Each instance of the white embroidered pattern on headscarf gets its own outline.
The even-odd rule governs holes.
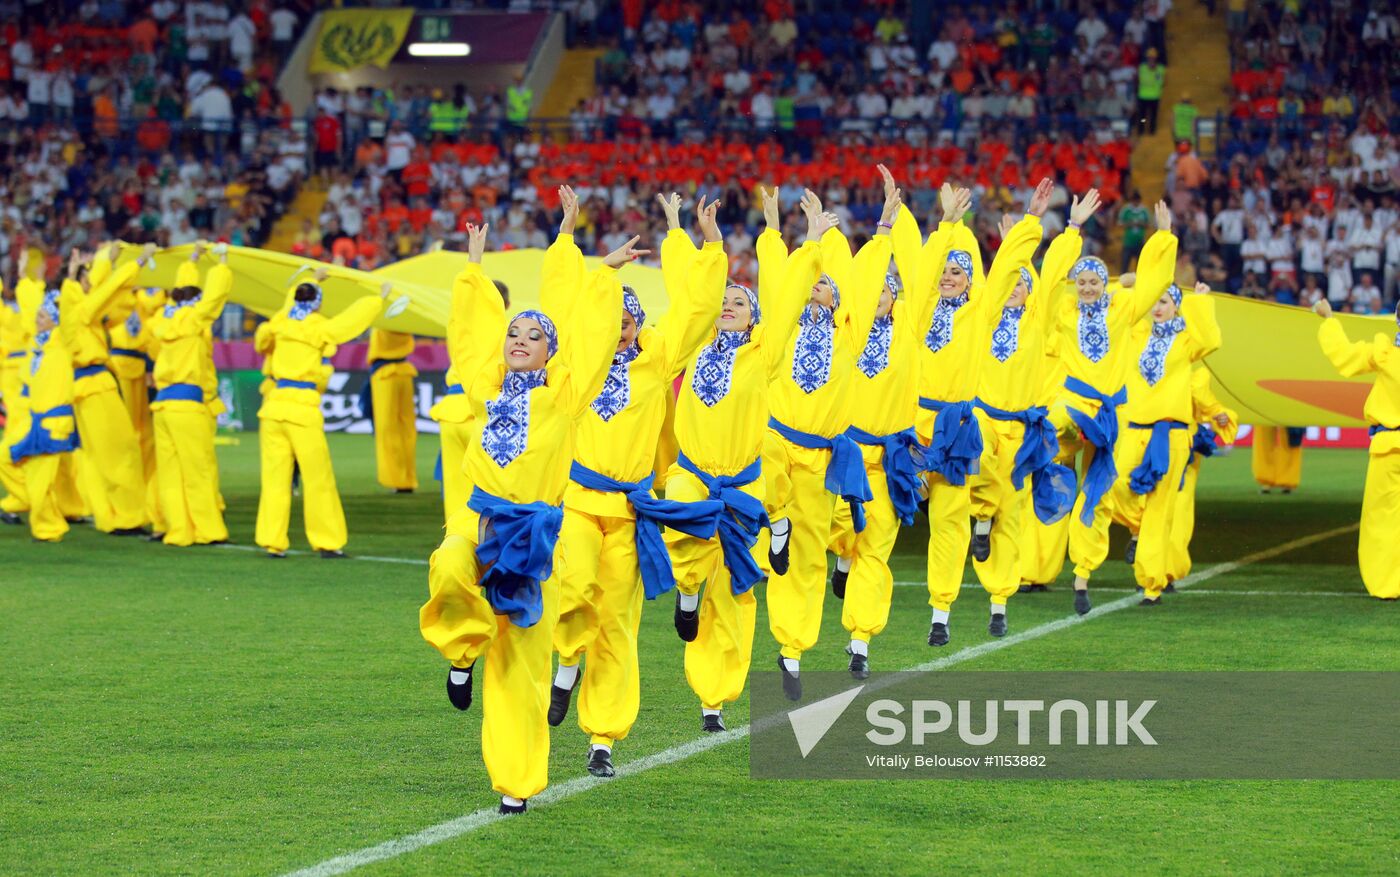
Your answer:
[[[167,319],[172,318],[179,310],[193,306],[199,302],[202,298],[202,290],[201,292],[189,298],[182,301],[178,301],[170,300],[163,310],[163,316]]]
[[[508,371],[503,381],[500,396],[486,402],[487,420],[482,431],[481,445],[486,454],[501,467],[505,467],[526,449],[530,415],[531,390],[546,384],[546,370],[542,368],[528,371]]]
[[[139,335],[142,326],[142,322],[138,308],[134,308],[124,323],[125,330],[129,337],[134,339]]]
[[[304,301],[299,300],[294,302],[288,314],[289,319],[301,321],[312,313],[319,311],[323,300],[323,295],[320,286],[315,286],[315,295],[312,299]]]
[[[1156,384],[1164,377],[1166,359],[1177,335],[1185,329],[1185,321],[1178,316],[1165,322],[1153,324],[1149,341],[1139,361],[1140,373],[1150,387]]]
[[[1400,348],[1400,303],[1397,303],[1396,312],[1397,330],[1393,345]]]
[[[602,389],[591,405],[592,410],[606,422],[627,407],[630,401],[630,365],[642,351],[635,341],[615,356]]]
[[[45,294],[40,307],[40,313],[48,316],[53,324],[51,328],[43,331],[36,332],[33,339],[35,345],[31,362],[30,372],[31,376],[38,372],[44,356],[44,349],[51,336],[54,329],[58,327],[60,318],[59,301],[60,291],[56,289],[48,289]]]
[[[734,363],[738,350],[750,340],[751,330],[737,331],[720,330],[713,342],[703,347],[697,356],[691,383],[692,392],[708,407],[712,407],[725,398],[731,388]]]

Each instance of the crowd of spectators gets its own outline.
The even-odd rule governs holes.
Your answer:
[[[1203,140],[1204,157],[1193,148],[1188,132],[1168,163],[1168,183],[1182,241],[1183,266],[1219,288],[1254,298],[1307,306],[1324,296],[1341,312],[1378,313],[1393,308],[1400,295],[1400,143],[1395,101],[1400,94],[1400,62],[1393,48],[1400,33],[1393,4],[1344,0],[1253,5],[1231,1],[1224,10],[1232,45],[1231,108],[1213,138]]]
[[[86,0],[82,2],[0,3],[0,255],[7,263],[16,243],[34,244],[47,252],[55,270],[70,247],[90,247],[108,238],[176,244],[206,236],[255,245],[261,243],[304,175],[305,140],[291,130],[291,112],[272,86],[277,69],[312,4],[280,2],[129,2]]]

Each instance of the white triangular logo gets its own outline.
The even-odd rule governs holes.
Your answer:
[[[865,687],[863,685],[789,712],[788,717],[803,758],[815,747]]]

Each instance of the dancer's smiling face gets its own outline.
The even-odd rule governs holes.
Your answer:
[[[504,353],[507,366],[511,371],[530,371],[544,368],[548,359],[548,337],[542,325],[537,321],[528,317],[521,317],[513,321],[509,328],[504,348]]]
[[[741,289],[737,287],[731,287],[725,290],[721,314],[716,322],[716,327],[722,331],[743,331],[751,327],[752,321],[752,308],[747,294]]]

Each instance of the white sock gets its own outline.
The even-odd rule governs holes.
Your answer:
[[[566,666],[561,664],[558,669],[553,685],[558,688],[572,690],[577,679],[579,670],[579,665]]]
[[[610,756],[612,751],[610,745],[598,744],[591,744],[590,752],[601,750],[606,751]]]
[[[851,569],[852,561],[846,558],[837,556],[836,565],[837,570],[843,573],[847,573]]]
[[[1087,590],[1089,579],[1085,576],[1077,575],[1074,582],[1074,590]]]
[[[1004,604],[990,603],[990,612],[994,615],[1006,615],[1006,605]]]
[[[453,685],[458,685],[466,684],[470,679],[470,670],[463,668],[452,668],[449,672],[449,679]]]
[[[518,807],[524,804],[524,800],[503,794],[502,799],[502,803],[508,806],[514,807]]]
[[[774,553],[779,553],[787,543],[788,536],[790,531],[790,524],[788,518],[783,518],[776,521],[772,522],[771,529],[772,534],[771,545],[771,551]]]
[[[693,594],[679,593],[679,601],[680,609],[684,612],[694,612],[698,607],[700,594]]]
[[[707,716],[717,716],[722,715],[722,711],[717,709],[702,708],[702,715]]]
[[[938,623],[947,624],[949,620],[949,611],[937,609],[936,608],[932,610],[932,623]]]
[[[974,525],[974,533],[980,536],[989,535],[992,524],[991,519],[978,519]]]
[[[795,659],[783,657],[782,661],[785,669],[790,673],[796,675],[799,671],[799,661]]]
[[[855,655],[868,656],[868,642],[852,639],[849,648],[851,654]]]

